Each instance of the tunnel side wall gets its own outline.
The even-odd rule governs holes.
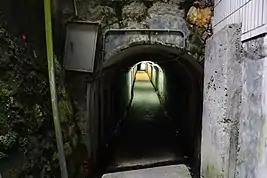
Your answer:
[[[102,151],[113,145],[110,145],[118,133],[122,121],[127,115],[128,110],[131,104],[133,96],[133,92],[132,90],[135,80],[135,74],[138,66],[136,66],[128,70],[118,71],[114,71],[103,76],[97,79],[87,83],[86,89],[87,91],[85,95],[86,97],[86,108],[84,116],[81,118],[86,118],[81,123],[80,127],[84,127],[83,140],[86,145],[88,153],[88,159],[92,165],[96,165],[97,163],[104,164],[106,162],[101,162],[105,154]],[[80,95],[81,93],[76,95]]]
[[[118,93],[118,98],[120,98],[120,100],[118,104],[120,105],[119,112],[120,112],[120,116],[122,116],[121,120],[122,118],[123,120],[126,116],[128,112],[128,110],[131,105],[131,104],[133,97],[133,90],[135,79],[135,75],[137,70],[137,66],[136,66],[126,71],[122,72],[119,76],[120,78],[120,82],[118,86],[119,88],[117,89]]]
[[[189,158],[189,163],[192,170],[195,174],[194,176],[199,177],[200,161],[201,123],[201,115],[200,111],[201,103],[201,90],[198,82],[199,76],[192,75],[191,77],[187,76],[186,71],[177,60],[169,64],[162,66],[164,70],[160,70],[157,66],[153,65],[151,67],[151,75],[150,79],[155,89],[167,117],[172,121],[177,133],[177,142],[182,150],[184,150],[183,154]],[[146,71],[150,74],[150,69]]]
[[[167,93],[166,88],[166,75],[163,70],[162,71],[159,67],[152,65],[148,65],[147,63],[146,68],[146,72],[147,72],[151,82],[157,94],[162,106],[165,106],[166,103],[165,103],[168,91]]]
[[[165,87],[165,79],[166,77],[163,71],[157,67],[152,65],[148,65],[148,69],[147,67],[146,71],[148,74],[151,82],[153,86],[154,87],[160,101],[163,106],[165,105],[165,101],[166,91],[164,85]]]

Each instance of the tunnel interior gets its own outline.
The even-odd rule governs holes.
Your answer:
[[[139,45],[122,51],[111,58],[103,70],[102,85],[102,101],[106,102],[101,108],[102,117],[101,115],[100,138],[104,144],[100,152],[99,164],[102,169],[102,173],[113,172],[151,167],[160,165],[179,164],[186,164],[191,168],[191,172],[197,177],[199,173],[200,157],[201,122],[202,102],[202,86],[203,68],[191,56],[173,47],[167,47],[155,45]]]

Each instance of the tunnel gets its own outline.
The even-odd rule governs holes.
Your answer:
[[[193,57],[183,50],[174,47],[155,44],[153,45],[147,45],[143,44],[130,47],[119,52],[103,63],[99,77],[92,86],[89,93],[97,86],[97,90],[94,90],[97,96],[89,97],[94,99],[88,102],[95,106],[90,108],[88,112],[98,110],[97,116],[99,120],[91,124],[98,125],[98,130],[93,139],[97,140],[98,148],[91,148],[96,150],[97,154],[98,170],[102,176],[106,173],[138,169],[163,165],[182,164],[188,165],[191,169],[191,173],[197,177],[199,175],[200,157],[202,98],[202,88],[203,68]]]

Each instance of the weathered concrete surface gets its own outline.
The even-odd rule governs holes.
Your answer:
[[[248,41],[243,44],[243,49],[242,53],[234,46],[236,38],[238,42],[236,35],[229,35],[227,27],[220,32],[216,34],[209,41],[207,45],[205,67],[205,80],[204,85],[206,86],[204,96],[203,126],[202,145],[202,175],[206,178],[220,177],[253,178],[265,178],[267,174],[267,146],[266,105],[267,70],[266,53],[266,37],[260,37]],[[240,72],[240,66],[237,62],[238,57],[242,59]],[[229,73],[229,69],[234,69],[233,73]],[[232,97],[229,92],[234,93],[236,91]],[[217,76],[223,74],[223,78]],[[230,37],[228,42],[225,40]],[[243,54],[242,58],[239,54]],[[232,81],[233,77],[236,81]],[[240,80],[242,84],[240,87]]]
[[[111,173],[103,175],[102,178],[191,178],[188,168],[184,165],[171,165],[173,166],[168,166],[152,168],[137,170],[114,173]]]
[[[136,44],[146,44],[144,43],[151,44],[161,44],[166,45],[183,48],[185,45],[185,40],[183,36],[180,32],[170,32],[172,33],[164,32],[158,32],[158,34],[157,34],[153,32],[152,33],[146,32],[126,32],[125,35],[121,35],[118,31],[118,33],[113,33],[108,35],[105,42],[105,53],[104,60],[106,61],[114,55],[121,51],[122,50],[127,48],[131,45]]]
[[[243,76],[242,105],[242,112],[240,125],[239,146],[239,152],[237,166],[237,173],[236,177],[259,178],[265,178],[267,174],[267,136],[266,129],[267,131],[266,122],[266,112],[267,105],[266,107],[267,89],[266,91],[267,83],[267,63],[265,50],[266,48],[266,40],[263,36],[246,42],[243,44],[244,48],[244,55]]]
[[[106,35],[105,48],[105,60],[109,59],[113,55],[128,47],[133,44],[140,43],[155,43],[173,45],[173,46],[183,48],[184,46],[184,42],[188,35],[189,31],[186,22],[184,18],[184,10],[179,9],[179,5],[175,4],[171,4],[159,2],[155,2],[152,7],[148,8],[141,2],[132,2],[122,8],[122,20],[123,28],[128,29],[165,29],[178,30],[182,33],[160,33],[156,34],[133,33],[126,33],[126,35],[119,33],[114,33]]]
[[[241,35],[240,30],[240,26],[236,24],[232,24],[227,26],[213,36],[207,41],[206,50],[204,84],[203,114],[202,131],[202,147],[201,174],[206,178],[226,178],[234,177],[237,157],[238,133],[239,123],[241,111],[242,74],[242,58],[241,43],[240,39]]]

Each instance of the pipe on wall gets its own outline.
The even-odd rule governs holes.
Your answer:
[[[51,99],[53,118],[54,124],[56,137],[56,141],[59,155],[59,161],[61,173],[61,177],[64,178],[68,178],[68,175],[66,162],[64,150],[62,134],[60,122],[60,118],[57,93],[56,85],[54,60],[53,41],[52,32],[51,11],[51,0],[44,0],[45,18],[45,24],[46,44],[47,55],[48,67],[49,81],[50,87]]]

